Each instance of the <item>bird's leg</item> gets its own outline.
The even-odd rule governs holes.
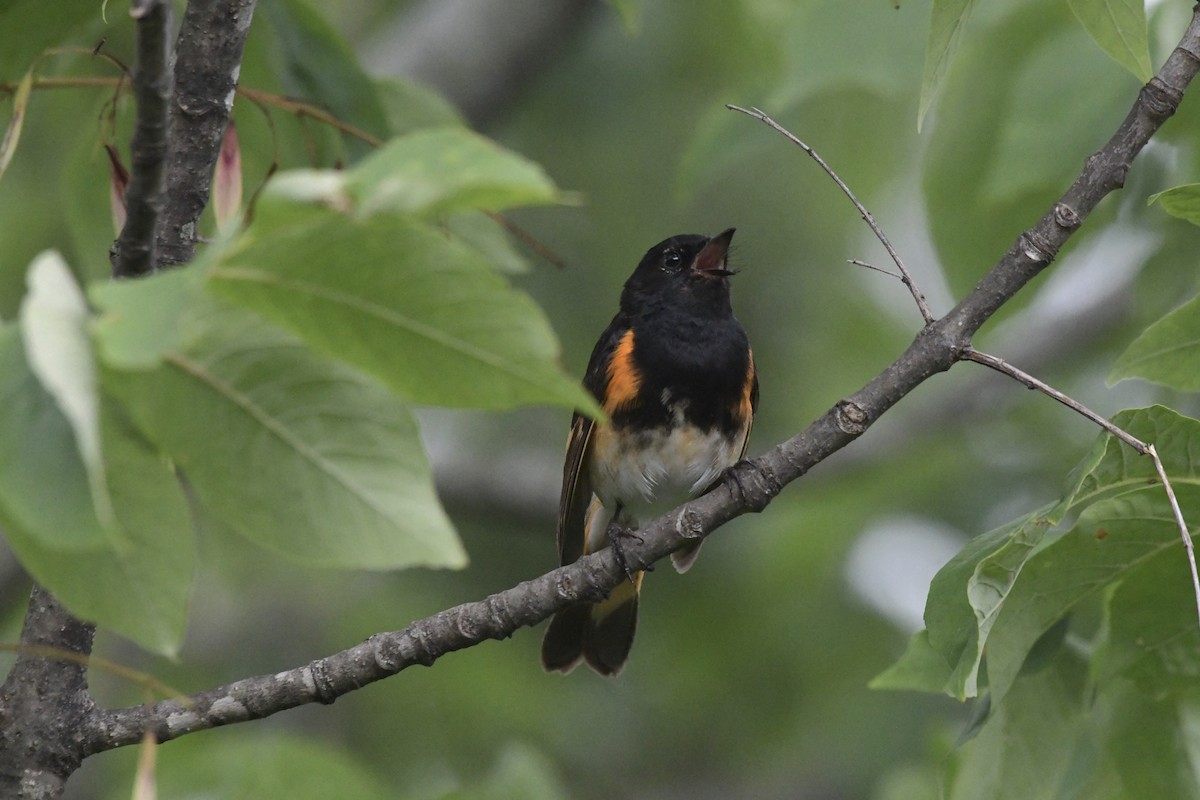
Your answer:
[[[620,517],[622,507],[618,505],[617,510],[607,528],[606,533],[612,548],[616,561],[629,580],[633,581],[637,571],[631,569],[625,556],[623,541],[630,538],[636,539],[638,544],[644,543],[644,539],[632,528],[621,524],[617,521]],[[653,565],[644,566],[644,571],[653,571]]]
[[[738,484],[738,494],[745,499],[746,489],[742,482],[742,476],[738,475],[738,467],[742,467],[742,464],[747,463],[744,457],[742,460],[730,467],[726,467],[716,481],[723,481],[728,477],[732,477],[734,483]]]

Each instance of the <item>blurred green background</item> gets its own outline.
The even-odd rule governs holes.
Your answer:
[[[763,388],[751,456],[788,437],[882,369],[912,340],[921,318],[898,280],[845,263],[851,257],[888,267],[886,256],[837,187],[794,145],[724,103],[761,107],[818,150],[869,207],[906,260],[937,314],[945,311],[1051,203],[1123,118],[1139,83],[1094,46],[1062,2],[980,4],[923,130],[915,125],[930,2],[879,0],[704,0],[607,3],[357,0],[316,9],[374,76],[395,75],[434,86],[474,127],[541,164],[579,205],[520,211],[511,218],[563,260],[562,269],[535,255],[515,283],[538,299],[560,335],[566,369],[579,375],[632,267],[648,247],[669,235],[735,227],[735,307],[753,342]],[[966,540],[1050,499],[1097,432],[1078,416],[968,363],[923,385],[863,438],[787,489],[763,515],[743,517],[715,534],[686,578],[661,568],[647,581],[637,647],[619,680],[543,674],[538,664],[539,630],[480,646],[351,694],[328,708],[306,707],[263,721],[186,737],[160,749],[161,797],[294,797],[332,780],[327,797],[795,798],[896,800],[937,796],[939,771],[974,710],[944,698],[870,691],[865,684],[892,662],[917,627],[929,578]],[[509,586],[554,567],[553,525],[568,414],[536,407],[508,415],[426,411],[421,417],[442,495],[472,558],[464,572],[338,573],[298,568],[219,530],[204,530],[188,640],[178,664],[159,661],[102,632],[97,654],[153,673],[184,692],[295,666],[444,608]],[[1198,103],[1192,97],[1135,164],[1124,191],[1108,199],[1051,269],[984,329],[976,344],[1029,370],[1104,414],[1157,400],[1194,415],[1197,401],[1133,382],[1105,386],[1111,360],[1148,323],[1197,290],[1197,229],[1145,205],[1149,194],[1196,178]],[[35,92],[19,151],[0,185],[0,318],[13,318],[29,260],[43,248],[59,248],[84,277],[103,279],[111,233],[104,138],[108,90],[59,89]],[[283,0],[260,0],[242,84],[308,98],[371,130],[337,68],[310,60],[279,19]],[[318,124],[240,101],[235,109],[251,193],[275,157],[284,168],[353,160],[365,148]],[[132,61],[129,21],[110,3],[106,26],[90,3],[74,0],[81,24],[29,37],[0,56],[0,81],[16,81],[44,45],[91,47],[104,29],[108,51]],[[71,799],[128,797],[136,752],[120,751],[91,758],[68,786]],[[1169,0],[1153,6],[1150,37],[1156,66],[1185,27],[1190,4]],[[27,585],[9,564],[3,639],[17,638]],[[141,702],[141,690],[94,670],[97,699],[112,706]],[[43,75],[109,74],[81,54],[44,61]],[[116,140],[129,125],[123,105]]]

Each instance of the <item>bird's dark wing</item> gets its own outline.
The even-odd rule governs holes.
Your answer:
[[[585,552],[586,520],[592,497],[592,487],[587,475],[586,460],[594,426],[593,420],[577,412],[573,417],[567,445],[557,529],[557,539],[560,565],[572,564]],[[622,338],[629,329],[629,322],[619,313],[599,339],[592,353],[582,384],[604,407],[609,378],[609,364]]]

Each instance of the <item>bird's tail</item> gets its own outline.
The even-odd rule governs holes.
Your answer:
[[[630,579],[619,584],[607,598],[599,603],[582,603],[565,608],[555,614],[544,637],[542,647],[542,664],[546,671],[570,672],[582,659],[600,675],[613,676],[619,674],[629,655],[636,631],[639,597],[643,574],[639,572]]]

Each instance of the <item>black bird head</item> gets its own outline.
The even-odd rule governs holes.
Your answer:
[[[649,249],[625,285],[621,298],[621,307],[625,312],[652,311],[660,305],[686,304],[721,312],[729,312],[731,308],[728,277],[735,273],[727,267],[727,254],[735,229],[730,228],[713,237],[692,234],[678,235],[665,240]]]

